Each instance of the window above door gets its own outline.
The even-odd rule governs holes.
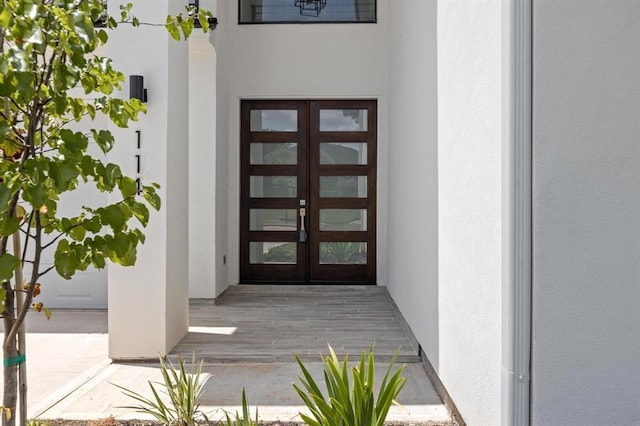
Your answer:
[[[376,0],[239,0],[239,24],[309,23],[376,23]]]

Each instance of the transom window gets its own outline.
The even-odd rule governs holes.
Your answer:
[[[239,24],[292,23],[376,23],[376,0],[239,0]]]

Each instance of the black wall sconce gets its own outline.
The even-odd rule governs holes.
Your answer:
[[[144,86],[144,77],[140,75],[132,75],[129,77],[130,95],[130,99],[136,98],[143,102],[147,102],[148,98],[147,97],[147,90]]]
[[[194,22],[194,28],[202,28],[197,16],[199,12],[199,6],[200,0],[189,0],[188,5],[193,8],[193,12]],[[207,20],[209,25],[209,29],[212,31],[216,29],[218,22],[217,18],[213,17],[209,17]]]

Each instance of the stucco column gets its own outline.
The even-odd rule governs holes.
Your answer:
[[[140,177],[144,183],[158,182],[161,186],[162,209],[158,212],[152,211],[150,223],[145,231],[146,242],[139,250],[136,266],[127,268],[110,264],[108,268],[108,298],[109,356],[116,359],[154,358],[168,352],[186,333],[188,326],[188,73],[188,43],[173,41],[163,27],[146,25],[136,28],[126,25],[122,25],[109,35],[108,52],[113,59],[116,67],[127,75],[142,75],[148,92],[147,114],[127,129],[112,128],[117,141],[116,146],[109,156],[109,161],[120,164],[124,173]],[[184,5],[166,0],[137,0],[133,12],[144,23],[164,23],[167,14],[177,13]],[[114,13],[119,10],[119,1],[109,1],[109,10]],[[136,156],[140,154],[140,170],[138,174]],[[122,95],[128,96],[128,79]],[[140,143],[138,147],[136,130],[140,132]]]

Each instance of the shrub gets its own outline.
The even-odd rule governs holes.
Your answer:
[[[208,421],[206,415],[199,410],[199,401],[203,393],[204,383],[201,379],[202,361],[196,367],[194,354],[191,368],[188,372],[184,361],[181,357],[177,369],[170,360],[160,357],[160,370],[163,378],[163,382],[148,382],[154,399],[147,398],[140,394],[116,384],[113,384],[121,389],[125,395],[136,400],[140,404],[133,406],[126,406],[121,408],[134,409],[138,412],[151,415],[161,422],[166,425],[190,426],[197,424],[200,419]],[[165,403],[161,397],[161,393],[169,397],[169,402]]]
[[[393,356],[382,382],[376,399],[374,392],[374,356],[373,347],[370,348],[368,355],[363,350],[359,363],[349,370],[347,356],[341,363],[330,345],[330,355],[323,358],[324,377],[327,390],[327,397],[324,396],[318,385],[300,359],[295,356],[304,376],[299,378],[305,390],[294,384],[293,386],[311,412],[312,417],[300,413],[304,422],[313,426],[382,426],[393,403],[398,404],[395,400],[408,379],[402,375],[404,364],[392,372],[397,354]],[[350,385],[349,371],[354,380]]]

